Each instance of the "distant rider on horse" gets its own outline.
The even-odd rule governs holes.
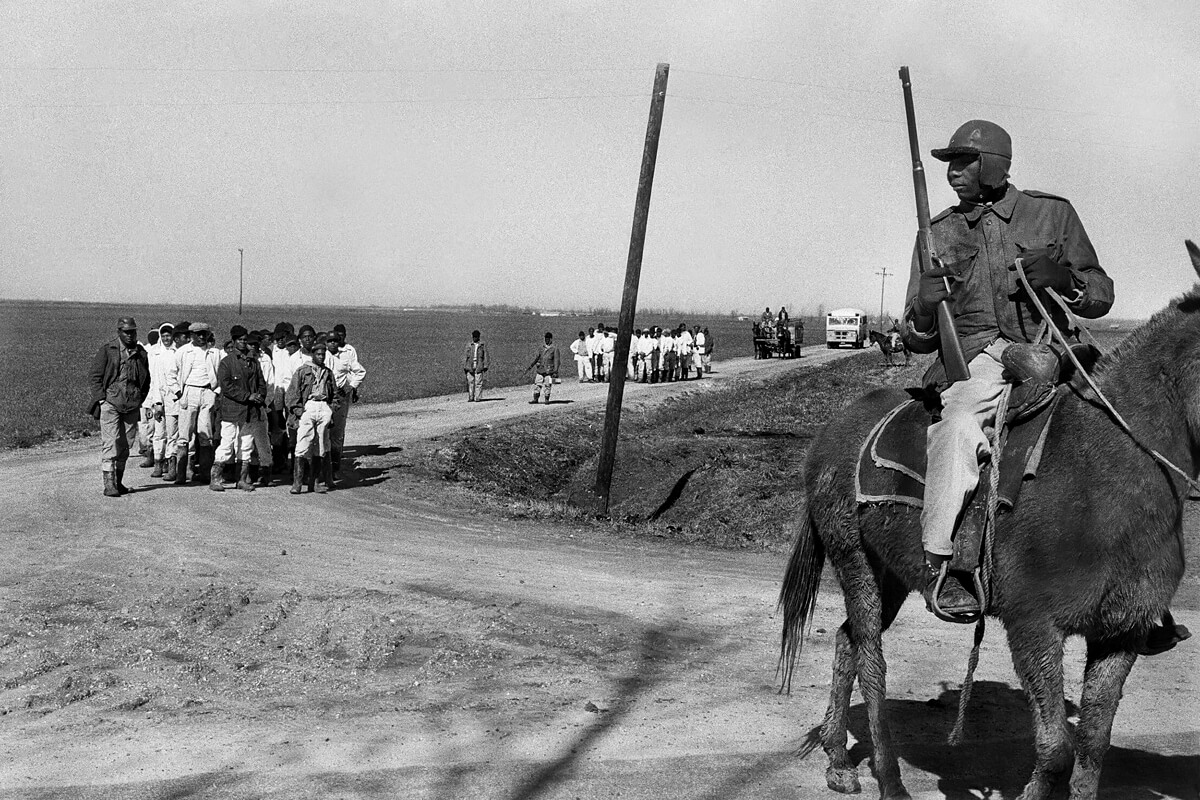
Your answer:
[[[952,535],[965,503],[979,483],[980,460],[990,452],[984,428],[993,426],[1006,382],[1033,366],[1057,365],[1058,356],[1046,345],[1032,345],[1042,320],[1013,272],[1015,258],[1022,258],[1027,279],[1034,290],[1054,289],[1078,317],[1099,318],[1111,310],[1114,284],[1101,267],[1095,251],[1072,205],[1060,196],[1018,189],[1008,182],[1012,153],[1010,135],[995,123],[975,119],[959,127],[945,148],[932,150],[933,157],[948,163],[947,180],[961,202],[932,218],[930,242],[935,268],[920,274],[918,255],[914,252],[905,308],[904,341],[914,353],[929,353],[938,349],[937,304],[948,298],[971,378],[947,385],[946,372],[939,358],[925,375],[924,385],[940,392],[940,418],[928,427],[926,489],[921,518],[925,555],[931,577],[925,598],[930,602],[940,572],[953,554]],[[950,614],[978,615],[979,601],[952,572],[944,582],[937,603]],[[1043,303],[1054,309],[1052,323],[1065,331],[1067,319],[1054,304]]]

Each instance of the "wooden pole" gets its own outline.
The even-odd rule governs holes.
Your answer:
[[[243,285],[244,263],[244,255],[243,248],[239,248],[239,308],[238,313],[240,318],[243,312]]]
[[[656,70],[635,208],[613,366],[609,376],[609,387],[601,449],[596,481],[597,513],[603,516],[608,514],[610,487],[614,465],[625,377],[632,335],[651,193],[664,106],[669,64],[659,63]]]

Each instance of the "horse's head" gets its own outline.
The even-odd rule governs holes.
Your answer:
[[[885,341],[885,337],[883,333],[873,330],[869,330],[869,339],[872,344],[882,345]]]

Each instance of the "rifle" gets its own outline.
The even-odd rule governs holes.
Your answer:
[[[931,225],[925,174],[920,155],[909,71],[908,66],[902,66],[899,71],[904,97],[909,141],[913,166],[913,176],[918,222],[917,249],[920,270],[922,274],[932,267],[932,253],[929,245]],[[970,379],[970,373],[957,332],[953,317],[946,301],[941,301],[937,307],[937,320],[941,358],[949,381],[954,382]],[[948,280],[943,277],[948,292],[950,288]]]

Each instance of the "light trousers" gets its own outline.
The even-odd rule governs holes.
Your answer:
[[[981,459],[990,453],[990,444],[982,429],[994,425],[1000,398],[1006,383],[999,357],[1009,343],[1002,340],[994,343],[969,362],[970,379],[953,383],[940,395],[943,406],[941,420],[927,428],[927,464],[924,502],[921,514],[924,550],[947,557],[953,555],[952,534],[966,501],[978,485]]]
[[[155,460],[162,460],[174,456],[178,437],[178,425],[179,419],[178,414],[164,414],[163,419],[153,421],[153,451]]]
[[[295,453],[297,457],[307,457],[315,441],[320,456],[328,456],[330,447],[329,429],[333,413],[329,404],[323,401],[315,400],[310,400],[305,403],[304,411],[300,418],[297,430],[297,443]]]
[[[137,409],[126,412],[120,412],[105,399],[100,406],[101,468],[104,472],[123,470],[131,450],[136,449],[141,410]]]
[[[215,393],[209,388],[186,386],[179,402],[178,434],[176,451],[177,455],[188,455],[191,438],[195,435],[197,446],[210,446],[212,438],[212,409],[215,402]]]
[[[241,423],[226,421],[221,421],[220,426],[221,433],[220,442],[215,452],[214,460],[216,464],[222,464],[237,460],[249,465],[254,445],[254,436],[250,423]]]
[[[475,372],[464,370],[468,394],[468,400],[481,400],[483,392],[485,380],[485,373],[481,371]],[[345,408],[345,413],[348,414],[349,408],[349,397],[345,397],[343,404]],[[335,447],[340,450],[340,441]],[[343,424],[343,438],[344,436],[344,422]]]

